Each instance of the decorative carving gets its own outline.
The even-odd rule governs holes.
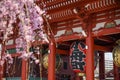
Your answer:
[[[115,27],[116,25],[115,21],[110,21],[106,23],[104,27],[107,28]]]
[[[70,28],[68,29],[66,29],[65,34],[65,35],[69,35],[73,34],[73,30]]]

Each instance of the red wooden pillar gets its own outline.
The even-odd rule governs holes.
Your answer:
[[[100,80],[104,80],[105,78],[105,65],[104,60],[105,60],[104,56],[104,52],[99,52],[100,59],[99,60],[99,78]]]
[[[49,48],[50,50],[48,62],[48,80],[55,80],[55,67],[56,69],[55,65],[55,61],[56,55],[55,56],[56,52],[56,47],[55,43],[51,42],[50,41]]]
[[[22,59],[22,70],[21,77],[22,79],[20,80],[27,80],[27,60]]]
[[[79,80],[83,80],[83,77],[81,76],[80,75]]]
[[[3,76],[4,65],[0,65],[0,80],[2,80]],[[0,61],[2,61],[1,59]]]
[[[76,73],[75,80],[83,80],[83,78],[84,72],[83,74],[81,73]]]
[[[2,48],[1,53],[0,57],[1,55],[0,63],[2,63],[3,59],[2,61],[2,57],[5,51],[5,43],[1,44],[1,48]],[[0,65],[0,80],[2,80],[3,76],[4,67],[4,63],[3,65]]]
[[[93,51],[94,44],[94,40],[92,36],[92,31],[90,27],[88,30],[88,35],[86,39],[86,44],[88,49],[86,51],[86,80],[94,80],[94,49]]]
[[[80,76],[76,76],[76,79],[74,80],[83,80],[83,77]]]
[[[120,74],[119,76],[119,71],[118,67],[114,64],[114,80],[120,80],[120,76],[119,78]]]

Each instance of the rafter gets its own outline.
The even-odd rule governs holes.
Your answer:
[[[48,1],[43,3],[46,5],[46,9],[49,15],[49,13],[54,13],[55,13],[55,12],[69,9],[72,9],[79,6],[83,6],[87,3],[95,1],[98,1],[96,0],[70,0],[72,1],[66,0],[68,1],[64,0],[57,0],[52,2]]]

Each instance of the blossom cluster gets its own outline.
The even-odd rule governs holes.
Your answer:
[[[43,20],[42,15],[45,14],[45,11],[40,8],[35,2],[35,0],[3,0],[1,1],[0,2],[0,32],[3,32],[4,33],[3,37],[3,41],[8,40],[9,38],[8,36],[11,34],[13,34],[13,28],[14,28],[13,24],[17,24],[17,26],[19,29],[19,36],[16,40],[16,44],[17,52],[20,52],[21,51],[20,48],[24,48],[23,49],[21,53],[26,54],[26,49],[28,45],[27,43],[30,42],[34,41],[36,35],[41,39],[45,38],[43,30]]]

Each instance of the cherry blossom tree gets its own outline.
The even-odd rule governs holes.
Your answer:
[[[2,39],[4,40],[2,41],[5,41],[9,39],[9,35],[13,34],[13,28],[14,28],[13,24],[17,24],[17,26],[19,29],[19,36],[16,40],[16,49],[18,53],[23,53],[22,58],[26,58],[29,55],[29,57],[31,53],[29,54],[29,53],[30,43],[34,41],[35,39],[35,35],[36,35],[41,39],[45,39],[45,36],[43,32],[43,20],[42,15],[45,14],[45,10],[44,12],[35,2],[35,0],[1,0],[0,3],[0,32],[4,32],[2,33],[4,34]],[[24,48],[23,49],[21,52],[20,48]]]

